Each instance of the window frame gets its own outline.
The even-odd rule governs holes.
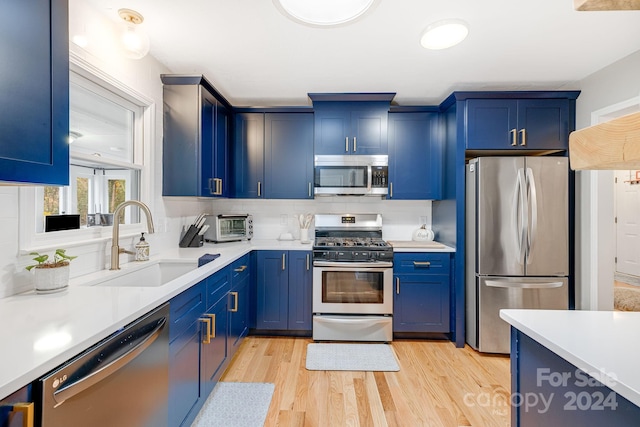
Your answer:
[[[122,162],[114,159],[101,159],[101,163],[139,170],[140,188],[139,200],[145,202],[153,212],[153,180],[149,165],[153,164],[151,149],[155,135],[155,102],[150,98],[134,90],[70,51],[70,73],[88,80],[109,91],[140,108],[140,114],[134,118],[134,144],[133,163]],[[25,186],[20,188],[19,195],[20,222],[19,229],[19,248],[21,253],[50,250],[61,246],[70,247],[96,243],[110,239],[112,234],[112,226],[93,227],[44,233],[36,233],[36,186]],[[125,224],[120,226],[120,237],[134,236],[146,230],[146,223],[139,222],[135,224]],[[90,155],[73,154],[73,160],[92,160]]]

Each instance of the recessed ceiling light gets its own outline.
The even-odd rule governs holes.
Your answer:
[[[428,26],[422,34],[420,41],[421,44],[424,48],[436,50],[445,49],[456,45],[463,41],[467,36],[469,32],[467,24],[464,21],[456,19],[449,19],[445,20],[439,21]]]
[[[377,0],[273,0],[274,4],[288,17],[298,22],[313,26],[319,26],[323,27],[344,24],[352,21],[363,15]]]

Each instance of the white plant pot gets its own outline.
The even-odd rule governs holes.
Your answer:
[[[61,291],[67,288],[69,283],[69,279],[70,265],[53,268],[34,268],[35,280],[35,289],[37,293],[49,293]]]

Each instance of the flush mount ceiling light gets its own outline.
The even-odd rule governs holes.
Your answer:
[[[420,43],[425,48],[435,50],[445,49],[456,45],[463,41],[467,36],[469,32],[467,24],[464,21],[456,19],[448,19],[433,23],[427,27],[421,36]]]
[[[122,30],[121,39],[125,52],[126,56],[133,59],[139,59],[143,57],[148,53],[150,46],[149,38],[142,28],[140,26],[144,20],[143,16],[139,13],[130,9],[119,9],[118,14],[123,20],[124,22]]]
[[[276,7],[286,16],[297,22],[313,26],[325,27],[345,24],[354,20],[363,15],[378,0],[273,0]]]

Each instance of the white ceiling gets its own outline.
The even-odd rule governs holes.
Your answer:
[[[573,0],[378,0],[373,10],[352,24],[335,28],[313,28],[296,23],[282,15],[270,0],[88,0],[97,8],[118,21],[117,10],[124,7],[139,11],[145,18],[144,25],[151,39],[151,54],[175,73],[202,73],[234,106],[299,106],[312,105],[306,93],[321,92],[397,92],[394,103],[404,105],[437,105],[454,90],[550,90],[579,88],[579,81],[599,69],[640,49],[640,11],[577,12],[573,10]],[[469,24],[470,34],[462,44],[447,50],[427,51],[418,44],[422,30],[432,22],[447,18],[461,18]]]

